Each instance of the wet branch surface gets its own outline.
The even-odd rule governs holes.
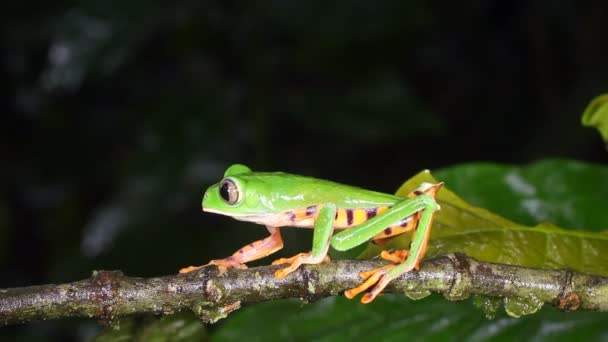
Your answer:
[[[95,271],[91,278],[67,284],[0,289],[0,324],[5,325],[38,320],[71,317],[92,317],[107,325],[124,315],[148,313],[168,314],[189,309],[205,322],[214,322],[224,317],[244,304],[287,298],[298,298],[311,302],[328,296],[341,295],[344,290],[357,286],[362,282],[358,275],[359,271],[367,271],[385,264],[383,260],[342,260],[319,265],[303,266],[283,280],[276,280],[273,272],[281,266],[264,266],[243,270],[235,268],[222,273],[215,267],[209,267],[183,275],[179,274],[154,278],[127,277],[119,271]],[[448,300],[463,300],[475,294],[501,298],[518,298],[524,301],[532,297],[539,303],[548,303],[565,311],[584,310],[608,311],[608,278],[563,270],[547,270],[481,262],[461,254],[450,254],[423,262],[419,271],[412,271],[393,281],[384,292],[401,293],[413,297],[422,297],[430,292],[442,293]]]

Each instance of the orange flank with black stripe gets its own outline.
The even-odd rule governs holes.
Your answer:
[[[404,219],[397,225],[390,227],[386,228],[371,239],[373,243],[379,245],[383,245],[391,239],[391,238],[415,229],[418,222],[417,216],[420,215],[417,213],[412,216],[407,217]]]
[[[375,208],[338,209],[336,212],[334,227],[338,229],[344,229],[359,225],[368,220],[388,210],[388,207],[373,207]]]
[[[352,208],[342,208],[337,210],[334,223],[335,229],[347,229],[361,224],[374,217],[387,211],[391,207],[383,206],[382,207],[362,208],[350,209]],[[307,207],[289,211],[283,213],[285,225],[300,227],[314,227],[317,215],[319,210],[319,206],[314,205]],[[406,217],[396,225],[391,227],[387,227],[384,231],[376,235],[373,239],[374,243],[381,244],[387,241],[384,240],[409,231],[414,228],[417,221],[411,217]]]
[[[318,205],[314,205],[303,208],[283,212],[285,225],[291,226],[302,227],[313,227],[315,222],[318,211]]]

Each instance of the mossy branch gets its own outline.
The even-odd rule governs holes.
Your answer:
[[[86,317],[95,318],[108,325],[118,317],[139,313],[169,314],[184,310],[191,310],[205,322],[214,322],[226,316],[242,304],[286,298],[300,298],[306,301],[314,301],[327,296],[341,295],[344,290],[361,284],[358,272],[381,266],[386,261],[378,260],[366,260],[362,261],[342,260],[319,265],[303,266],[283,280],[276,280],[273,272],[280,266],[266,266],[243,270],[233,269],[222,273],[215,267],[209,267],[188,274],[151,278],[128,277],[117,271],[96,271],[91,278],[67,284],[0,289],[0,324],[6,325],[29,321],[67,317]],[[546,303],[553,305],[565,311],[582,310],[608,311],[608,278],[563,270],[547,270],[481,262],[461,254],[451,254],[424,262],[419,271],[412,271],[395,280],[387,287],[386,292],[403,293],[413,298],[422,297],[431,292],[442,293],[448,300],[461,300],[476,294],[503,299],[508,313],[510,302],[513,315],[532,313]],[[525,303],[528,311],[517,311],[518,303]],[[534,310],[529,310],[531,303],[537,303]]]

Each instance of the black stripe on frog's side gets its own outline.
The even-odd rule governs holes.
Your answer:
[[[353,224],[354,217],[353,216],[353,209],[346,209],[346,217],[347,225],[350,226]]]
[[[306,207],[306,216],[309,217],[314,215],[317,211],[317,206],[315,205],[310,206]]]
[[[372,208],[366,209],[366,214],[367,220],[368,220],[376,216],[377,214],[377,207]]]
[[[293,212],[290,211],[286,213],[287,219],[291,222],[295,222],[296,218],[296,214]]]

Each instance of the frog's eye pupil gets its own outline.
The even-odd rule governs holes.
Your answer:
[[[229,179],[225,179],[222,183],[219,189],[219,193],[222,199],[229,204],[232,205],[236,204],[239,200],[239,192],[237,186],[233,181]]]

